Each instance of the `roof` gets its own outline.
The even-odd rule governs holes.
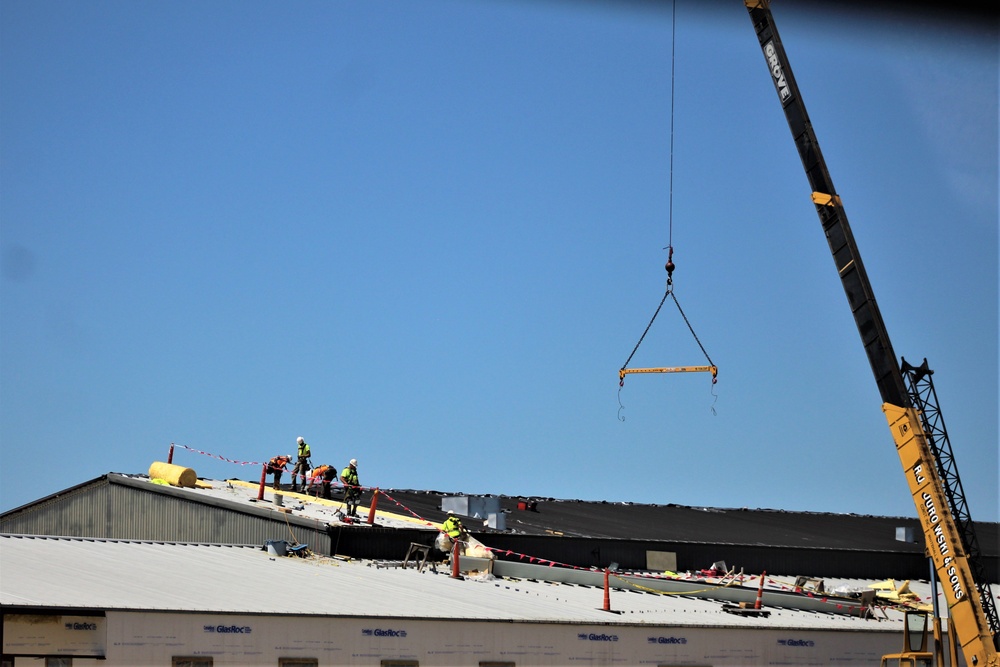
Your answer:
[[[498,499],[509,532],[527,535],[649,540],[684,542],[912,552],[923,554],[921,526],[916,518],[738,508],[721,508],[523,497],[498,495],[489,497]],[[450,492],[397,489],[381,490],[377,510],[378,525],[385,527],[434,527],[444,521],[446,514],[441,508],[443,499],[467,494]],[[226,500],[247,503],[256,501],[258,483],[236,479],[219,481],[202,479],[198,489],[169,488],[193,498]],[[296,516],[333,522],[342,503],[338,500],[327,501],[284,491],[284,504]],[[988,555],[994,555],[1000,539],[1000,524],[977,523],[976,528]],[[901,542],[896,539],[896,528],[913,528],[918,542]],[[261,506],[273,508],[273,490],[267,486]],[[152,484],[146,475],[120,475],[131,482]],[[369,491],[363,498],[363,523],[371,496]],[[467,527],[475,531],[482,527],[466,520]],[[522,502],[535,509],[518,509]]]
[[[325,523],[338,523],[344,504],[338,495],[333,501],[298,493],[282,492],[281,506],[276,503],[274,490],[268,485],[264,488],[264,498],[258,502],[259,484],[236,479],[221,480],[200,479],[196,488],[165,486],[154,483],[145,475],[130,475],[111,473],[108,479],[167,493],[188,499],[240,507],[245,510],[251,507],[268,513],[283,512],[289,517],[297,517]],[[381,500],[381,508],[394,510],[377,512],[378,526],[388,528],[437,528],[430,520],[401,511],[397,508],[387,508],[385,502]],[[366,494],[364,501],[364,512],[357,524],[365,525],[370,494]],[[443,513],[434,512],[442,515],[438,522],[443,521]]]
[[[659,541],[887,551],[923,554],[922,529],[917,518],[792,511],[758,508],[724,508],[597,501],[497,495],[484,496],[498,499],[508,532],[525,535],[654,540]],[[433,528],[447,517],[441,508],[444,498],[474,494],[403,489],[382,489],[376,519],[381,527]],[[199,479],[199,488],[160,487],[144,475],[108,473],[108,481],[138,485],[194,500],[238,503],[244,507],[275,509],[273,489],[266,487],[263,502],[256,503],[258,483],[253,481]],[[284,491],[284,507],[293,510],[288,515],[336,523],[338,510],[344,505],[338,500],[326,501]],[[974,522],[984,556],[1000,556],[1000,523]],[[896,528],[912,528],[917,542],[905,542],[896,540]],[[362,520],[364,524],[371,491],[364,493]],[[4,513],[7,517],[46,500],[42,500]],[[478,525],[466,521],[467,527],[477,531]],[[522,502],[535,509],[518,509]]]
[[[677,553],[678,569],[704,568],[720,558],[741,568],[774,571],[798,571],[815,576],[922,578],[926,573],[921,526],[915,518],[884,517],[742,508],[717,508],[496,496],[466,496],[496,499],[504,515],[507,530],[499,533],[467,518],[465,524],[486,544],[515,557],[532,556],[585,567],[617,561],[632,569],[646,567],[648,550]],[[3,531],[10,533],[179,541],[213,541],[254,545],[301,528],[314,531],[301,539],[321,553],[371,558],[400,557],[411,540],[424,540],[414,532],[434,532],[446,516],[441,503],[464,494],[429,491],[388,489],[380,492],[374,526],[366,524],[371,490],[363,495],[360,520],[344,525],[340,500],[328,501],[282,491],[282,508],[269,485],[258,502],[259,481],[199,479],[197,489],[158,485],[145,475],[111,474],[3,514]],[[75,493],[100,486],[125,487],[190,501],[194,508],[230,510],[278,523],[282,534],[260,537],[260,531],[232,529],[226,533],[179,530],[112,529],[135,513],[118,514],[106,532],[78,530],[96,512],[105,512],[104,505],[73,505],[73,514],[60,519],[33,521],[29,519],[57,506]],[[989,577],[996,576],[1000,524],[976,523]],[[176,512],[174,523],[205,525],[217,520]],[[909,528],[916,542],[896,540],[898,528]],[[381,530],[380,535],[361,538],[371,526]],[[121,498],[107,508],[124,508]],[[323,540],[337,540],[325,549]]]
[[[887,517],[868,515],[804,512],[756,508],[725,508],[575,500],[536,497],[530,498],[499,495],[500,506],[506,514],[506,530],[526,535],[655,540],[673,542],[702,542],[707,543],[909,552],[923,555],[922,530],[916,517]],[[445,517],[440,509],[443,498],[464,494],[433,491],[383,489],[387,501],[380,501],[379,509],[408,512],[440,521]],[[1000,549],[1000,523],[975,522],[977,534],[986,555],[997,556]],[[918,542],[901,542],[896,539],[896,528],[912,528]],[[520,502],[534,503],[535,511],[518,509]]]
[[[57,608],[63,610],[195,612],[500,621],[623,624],[662,624],[674,626],[791,628],[899,633],[898,614],[891,623],[867,621],[855,617],[778,608],[766,619],[727,614],[718,601],[646,592],[611,591],[612,616],[601,610],[603,594],[602,588],[524,580],[499,579],[488,575],[455,580],[446,571],[403,569],[391,564],[323,558],[277,557],[255,547],[5,535],[0,533],[0,556],[4,575],[0,581],[0,605],[16,608]],[[925,583],[911,586],[924,597],[930,592]],[[267,581],[281,582],[276,587],[259,584]]]

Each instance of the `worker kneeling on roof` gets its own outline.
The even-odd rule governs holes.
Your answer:
[[[272,458],[266,465],[266,474],[273,474],[273,489],[279,490],[281,477],[291,459],[291,455],[280,455]]]
[[[465,554],[465,546],[468,540],[468,534],[460,519],[453,511],[449,510],[448,515],[445,521],[442,525],[442,530],[449,539],[446,548],[449,550],[456,542],[459,546],[459,552]]]
[[[331,483],[336,477],[336,469],[332,466],[324,464],[312,469],[311,474],[309,491],[310,495],[319,490],[321,497],[328,500],[332,499],[331,488]]]

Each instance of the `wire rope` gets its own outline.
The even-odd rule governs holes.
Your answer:
[[[671,68],[670,91],[670,127],[669,150],[669,175],[668,198],[668,248],[672,251],[673,180],[674,140],[674,102],[676,50],[676,0],[672,4],[672,13],[671,22],[672,26],[671,41]]]
[[[661,300],[652,317],[629,356],[621,368],[625,369],[628,365],[641,344],[656,318],[667,298],[671,294],[671,290],[668,289]]]
[[[672,291],[668,291],[668,293],[672,298],[693,337],[704,355],[711,366],[715,366],[694,330],[687,317]]]

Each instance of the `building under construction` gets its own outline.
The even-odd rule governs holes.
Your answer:
[[[342,502],[267,488],[240,480],[200,480],[189,486],[166,484],[149,476],[111,473],[3,514],[0,518],[0,599],[4,613],[5,665],[43,664],[39,658],[68,658],[73,665],[567,665],[654,664],[658,665],[871,664],[902,645],[901,609],[933,603],[921,534],[914,519],[754,510],[648,505],[391,490],[367,491],[359,520],[343,516]],[[432,547],[448,509],[457,512],[485,553],[455,558]],[[998,524],[979,524],[986,545],[997,545]],[[999,554],[987,553],[994,574]]]

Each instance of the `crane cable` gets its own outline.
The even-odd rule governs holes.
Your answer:
[[[670,104],[670,135],[669,158],[668,213],[668,261],[666,265],[668,276],[667,282],[668,292],[672,282],[672,273],[674,268],[672,260],[673,249],[672,240],[673,188],[674,133],[675,103],[675,67],[676,59],[675,55],[676,49],[676,0],[672,1],[672,8],[671,63]]]
[[[619,370],[624,371],[641,344],[660,311],[668,296],[671,297],[689,330],[704,355],[710,366],[715,367],[714,363],[705,349],[674,293],[668,278],[668,286],[666,291],[651,319],[626,361]],[[716,384],[717,380],[717,376],[713,374],[712,385]],[[620,388],[624,383],[623,377],[620,381]]]
[[[680,305],[673,290],[672,274],[676,267],[673,261],[674,248],[672,243],[673,209],[674,112],[675,97],[674,92],[675,85],[676,41],[676,0],[672,4],[671,67],[670,100],[670,132],[668,198],[668,246],[664,249],[668,250],[668,258],[665,268],[667,272],[666,291],[650,320],[635,346],[620,370],[619,397],[619,420],[624,421],[620,411],[624,408],[621,402],[621,390],[624,384],[624,373],[634,355],[638,349],[659,313],[668,296],[672,299],[688,328],[712,369],[712,395],[717,399],[714,389],[717,379],[715,366],[694,330],[689,320]],[[711,411],[715,414],[714,403]]]

